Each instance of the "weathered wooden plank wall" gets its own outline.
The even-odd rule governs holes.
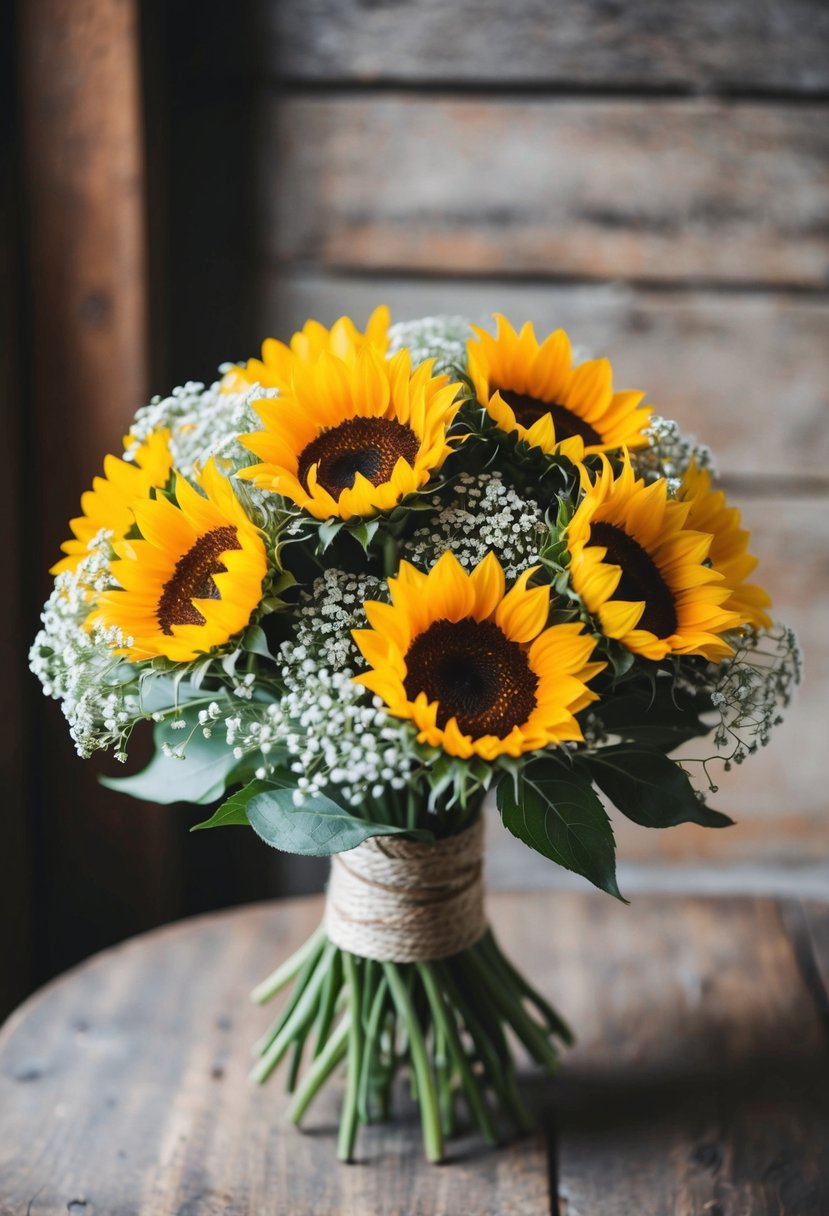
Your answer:
[[[779,615],[800,631],[809,673],[800,700],[769,750],[724,780],[717,804],[739,817],[741,826],[720,834],[688,827],[663,833],[621,829],[621,853],[632,861],[799,864],[829,858],[822,752],[826,720],[829,487],[829,10],[818,0],[747,0],[566,5],[527,0],[507,6],[492,0],[413,0],[369,6],[356,0],[261,0],[266,69],[259,154],[264,275],[263,330],[284,334],[312,314],[329,323],[343,311],[362,319],[376,302],[387,300],[398,320],[434,312],[461,312],[483,322],[496,309],[546,330],[562,325],[586,348],[612,357],[620,386],[645,388],[656,407],[715,448],[720,469],[745,514]]]

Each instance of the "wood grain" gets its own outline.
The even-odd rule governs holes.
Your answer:
[[[661,1216],[668,1211],[690,1216],[772,1215],[819,1216],[829,1202],[829,1180],[824,1169],[829,1149],[829,1106],[826,1099],[827,1045],[819,1008],[777,904],[770,900],[729,899],[670,902],[637,897],[631,910],[617,914],[576,916],[568,921],[558,981],[567,992],[587,977],[582,960],[601,936],[600,983],[581,993],[579,1043],[568,1061],[556,1100],[560,1214],[600,1213],[604,1216]],[[536,949],[542,949],[548,926],[530,927]]]
[[[21,295],[19,210],[9,175],[17,148],[17,99],[14,94],[12,16],[7,9],[0,11],[0,144],[8,153],[0,167],[0,401],[3,405],[3,442],[0,448],[0,516],[4,525],[5,586],[13,593],[5,595],[0,626],[0,723],[0,783],[4,792],[4,843],[0,858],[0,924],[16,926],[16,933],[5,933],[0,958],[0,1018],[23,998],[32,983],[32,902],[31,829],[24,764],[25,750],[25,709],[31,689],[24,661],[28,640],[25,603],[23,523],[25,516],[25,479],[19,453],[23,450],[22,411],[17,408],[21,391],[20,324],[18,313]]]
[[[574,5],[551,5],[543,0],[527,0],[507,7],[495,0],[400,0],[393,4],[367,4],[362,0],[272,0],[262,5],[266,36],[267,65],[278,76],[322,83],[331,78],[375,81],[522,84],[530,83],[576,87],[646,89],[659,87],[737,91],[754,89],[806,93],[829,86],[829,23],[825,6],[817,0],[771,0],[760,5],[744,0],[723,4],[715,0],[680,0],[667,6],[663,0],[644,0],[632,5],[591,1]]]
[[[270,101],[261,152],[268,252],[282,261],[304,259],[330,269],[352,267],[482,275],[493,273],[783,284],[824,288],[829,278],[829,232],[826,221],[829,186],[829,126],[823,106],[766,106],[695,101],[650,103],[642,100],[476,98],[347,95],[289,97]]]
[[[801,954],[804,958],[804,972],[811,971],[816,1000],[821,1011],[826,1029],[829,1034],[829,905],[819,900],[807,900],[798,908],[803,920],[799,924],[795,919],[793,931],[797,933]]]
[[[143,139],[138,52],[138,6],[135,0],[34,0],[18,6],[23,196],[23,350],[20,383],[27,444],[23,466],[32,487],[31,520],[25,542],[32,573],[31,632],[35,631],[37,606],[49,591],[48,567],[56,558],[83,489],[89,485],[106,451],[117,451],[133,413],[146,396],[146,263],[143,206]],[[168,880],[173,869],[168,817],[156,808],[140,815],[134,806],[112,812],[112,798],[98,787],[94,765],[81,766],[57,707],[40,699],[33,722],[32,779],[37,791],[29,810],[39,829],[35,858],[40,885],[37,911],[39,975],[47,975],[83,953],[117,937],[158,921],[170,907]]]
[[[322,1095],[303,1134],[283,1125],[281,1082],[253,1091],[246,1080],[249,1044],[268,1019],[245,1002],[245,990],[317,924],[318,900],[255,906],[166,928],[100,956],[39,993],[8,1022],[0,1037],[0,1191],[4,1216],[133,1212],[289,1216],[370,1213],[445,1216],[467,1212],[534,1216],[551,1211],[550,1166],[559,1183],[558,1212],[606,1216],[675,1212],[727,1216],[774,1211],[779,1216],[819,1216],[829,1199],[821,1166],[829,1149],[826,1046],[814,976],[805,976],[797,918],[785,922],[774,900],[640,898],[627,910],[603,895],[553,894],[491,897],[493,922],[502,944],[579,1030],[579,1042],[554,1086],[529,1085],[557,1149],[549,1164],[541,1136],[489,1154],[474,1139],[462,1140],[450,1165],[438,1169],[421,1163],[417,1126],[407,1113],[402,1124],[375,1129],[360,1142],[360,1164],[349,1168],[334,1163],[337,1092]]]
[[[618,386],[643,388],[655,408],[713,447],[721,472],[755,477],[766,489],[779,477],[815,477],[827,482],[829,463],[829,342],[829,299],[786,294],[728,293],[695,290],[659,291],[620,285],[563,286],[552,284],[521,284],[492,280],[475,284],[446,278],[407,280],[392,276],[333,275],[284,270],[274,271],[267,282],[262,333],[289,334],[312,315],[328,325],[344,312],[363,321],[379,301],[388,302],[394,319],[403,320],[436,313],[461,314],[490,327],[492,311],[502,311],[516,323],[531,319],[541,334],[562,326],[585,352],[611,357]]]
[[[6,1027],[0,1049],[0,1180],[4,1216],[126,1211],[277,1216],[404,1212],[417,1216],[473,1210],[483,1216],[518,1216],[547,1210],[548,1184],[543,1136],[532,1137],[499,1154],[490,1154],[472,1137],[459,1141],[451,1167],[440,1169],[423,1164],[417,1121],[408,1109],[403,1126],[374,1128],[358,1142],[359,1164],[351,1168],[335,1162],[336,1130],[341,1088],[336,1084],[317,1101],[304,1134],[284,1124],[283,1078],[260,1090],[249,1086],[250,1046],[273,1015],[246,1002],[247,991],[317,925],[321,912],[318,900],[252,908],[175,926],[104,955],[34,998]]]

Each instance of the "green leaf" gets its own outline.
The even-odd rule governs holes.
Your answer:
[[[141,673],[139,687],[140,704],[141,712],[146,715],[170,710],[177,706],[185,707],[188,701],[201,698],[200,686],[192,681],[193,672],[191,668],[187,679],[176,678],[173,673],[150,670]],[[216,693],[216,699],[222,701],[221,695]],[[175,742],[171,736],[169,741]]]
[[[226,675],[232,678],[235,676],[236,667],[242,654],[241,650],[237,649],[225,655],[220,659],[221,666]]]
[[[368,553],[369,547],[379,527],[379,520],[374,520],[366,521],[351,529],[352,535],[358,542],[366,553]]]
[[[267,659],[274,660],[274,657],[269,648],[265,632],[260,625],[255,624],[248,627],[242,639],[242,649],[247,652],[256,654]]]
[[[647,747],[669,752],[692,738],[708,735],[710,728],[699,716],[710,706],[693,695],[676,689],[671,678],[657,678],[651,683],[635,687],[631,686],[625,691],[600,703],[595,712],[607,732],[629,742],[641,743]]]
[[[223,826],[240,825],[248,826],[247,807],[252,798],[275,787],[277,783],[273,777],[267,780],[254,779],[226,799],[210,818],[195,825],[189,830],[193,831]],[[286,780],[286,785],[294,784],[293,780]]]
[[[344,525],[342,520],[332,518],[320,524],[318,530],[318,535],[320,550],[322,553],[332,544],[337,535],[342,529]]]
[[[577,774],[565,776],[560,768],[540,760],[527,766],[514,780],[500,780],[497,789],[497,803],[505,828],[538,852],[566,868],[585,877],[596,886],[617,898],[622,899],[615,877],[615,840],[608,816],[587,779]]]
[[[224,730],[218,730],[209,738],[205,738],[198,724],[197,711],[184,709],[179,719],[185,722],[185,730],[171,731],[169,721],[156,723],[154,733],[156,752],[147,767],[139,773],[128,777],[101,777],[100,782],[106,787],[139,799],[167,805],[180,801],[207,805],[221,797],[239,763],[226,741]],[[184,749],[184,758],[179,759],[166,756],[161,749],[161,742]],[[194,732],[188,741],[190,731]]]
[[[686,773],[672,760],[656,749],[636,748],[621,743],[604,749],[579,761],[588,769],[592,779],[618,810],[635,822],[645,827],[664,828],[688,822],[709,827],[726,827],[734,823],[729,817],[708,807],[699,800]]]
[[[433,841],[433,833],[426,831],[409,831],[403,828],[369,822],[351,813],[320,793],[309,798],[300,806],[295,806],[291,789],[272,788],[257,794],[248,802],[246,810],[248,821],[262,839],[277,849],[302,856],[327,856],[354,848],[369,837],[405,833],[411,839]]]

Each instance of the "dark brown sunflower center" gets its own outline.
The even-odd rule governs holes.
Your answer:
[[[608,549],[605,561],[621,567],[622,575],[612,599],[637,602],[644,601],[645,609],[637,627],[649,631],[659,638],[669,637],[676,632],[678,622],[673,593],[667,585],[654,561],[643,547],[620,528],[604,521],[591,524],[590,542]]]
[[[205,625],[205,618],[193,603],[193,599],[221,599],[220,593],[213,576],[225,572],[227,568],[220,559],[227,550],[241,550],[236,527],[223,526],[202,535],[187,553],[179,559],[171,577],[164,585],[156,613],[162,632],[170,636],[174,625]]]
[[[487,734],[503,738],[515,727],[525,724],[536,704],[537,675],[530,669],[526,654],[520,645],[508,639],[494,623],[467,618],[456,623],[443,619],[433,623],[413,641],[405,657],[407,672],[404,685],[408,698],[412,701],[423,691],[429,700],[438,702],[437,723],[442,728],[454,716],[462,732],[477,738]]]
[[[493,385],[491,391],[498,391],[503,399],[512,409],[518,423],[528,429],[546,414],[550,414],[553,421],[557,441],[578,436],[584,441],[585,445],[601,445],[603,441],[598,432],[587,422],[565,406],[554,402],[546,402],[528,395]]]
[[[420,444],[417,436],[411,428],[393,419],[355,417],[319,434],[300,454],[298,462],[298,480],[308,489],[307,476],[312,465],[317,465],[317,482],[337,501],[343,490],[352,488],[357,475],[361,474],[374,485],[389,481],[397,462],[401,457],[411,465],[415,462]]]

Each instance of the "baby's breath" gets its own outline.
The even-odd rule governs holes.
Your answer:
[[[513,580],[526,568],[536,562],[548,530],[540,507],[531,499],[524,498],[497,474],[482,474],[477,477],[463,473],[454,484],[450,501],[435,498],[435,513],[429,523],[417,529],[411,538],[401,546],[401,556],[423,569],[431,567],[446,549],[450,549],[466,569],[471,569],[492,550],[498,558],[508,580]]]
[[[189,478],[212,456],[227,460],[235,467],[241,467],[251,462],[250,454],[238,444],[238,434],[259,430],[262,424],[252,405],[257,398],[277,396],[275,389],[264,389],[257,385],[244,393],[234,394],[222,392],[218,381],[207,388],[202,382],[191,381],[174,389],[168,397],[154,396],[148,404],[137,411],[130,433],[131,442],[127,448],[127,459],[133,454],[138,445],[158,428],[168,428],[171,434],[170,446],[175,468]]]
[[[473,335],[467,320],[459,316],[437,316],[393,324],[389,330],[389,357],[403,349],[408,349],[411,355],[412,367],[416,367],[427,359],[435,359],[434,374],[447,374],[453,378],[466,369],[466,343]]]
[[[708,447],[697,442],[693,436],[685,436],[674,421],[655,415],[646,431],[650,441],[649,446],[637,449],[631,453],[631,461],[636,472],[649,482],[664,478],[675,488],[693,460],[698,468],[715,472],[712,453]]]
[[[310,591],[302,594],[296,617],[296,643],[318,656],[321,664],[335,671],[363,662],[351,635],[353,628],[366,628],[367,622],[363,606],[365,600],[387,599],[385,581],[368,574],[353,574],[332,567],[315,581]]]
[[[786,626],[778,625],[769,630],[751,631],[736,641],[734,655],[719,664],[685,665],[682,678],[691,688],[708,690],[712,707],[718,719],[713,729],[712,740],[727,771],[768,744],[771,730],[782,722],[781,710],[790,704],[794,689],[802,680],[802,655],[794,632]]]
[[[298,805],[307,798],[332,787],[347,804],[357,806],[367,797],[379,798],[386,789],[403,790],[416,763],[410,724],[390,717],[377,697],[368,699],[364,689],[353,682],[351,669],[332,670],[319,662],[303,644],[283,643],[278,656],[286,693],[277,701],[264,705],[253,703],[225,718],[227,743],[239,760],[258,751],[262,755],[261,775],[266,776],[273,772],[275,754],[295,776],[297,791],[295,799]]]
[[[136,712],[132,670],[114,651],[129,641],[113,629],[88,631],[83,625],[90,608],[90,596],[114,585],[109,570],[110,551],[107,534],[102,532],[91,542],[89,553],[74,570],[60,573],[42,614],[42,626],[29,652],[30,668],[41,682],[45,694],[60,701],[77,751],[83,757],[88,757],[96,750],[114,747],[121,753],[134,723]]]

